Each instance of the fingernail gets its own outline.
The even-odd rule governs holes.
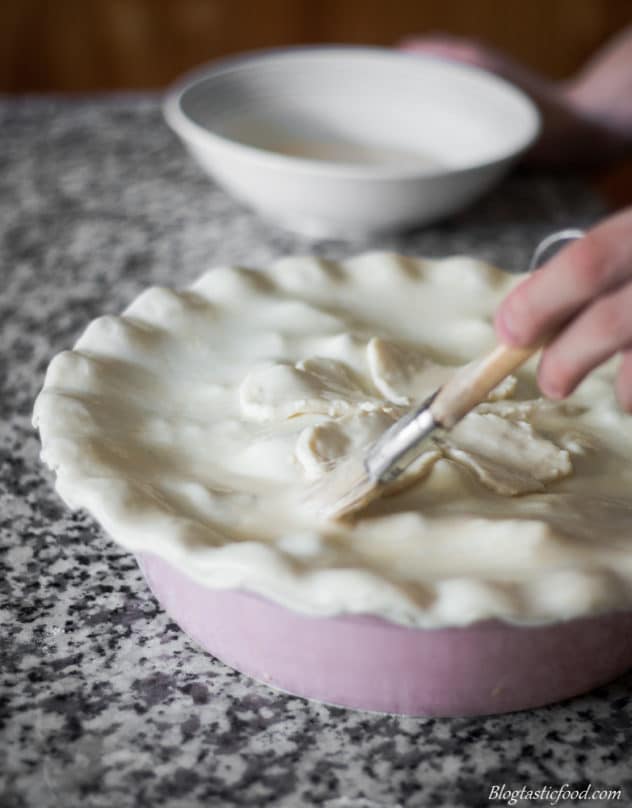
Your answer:
[[[560,386],[554,381],[546,381],[544,384],[540,383],[540,388],[546,397],[553,400],[560,400],[564,398],[564,393]]]
[[[550,373],[546,372],[541,364],[538,375],[538,385],[545,397],[555,400],[560,400],[564,398],[568,391],[564,389],[560,379],[557,375],[552,377]]]
[[[514,320],[509,310],[507,304],[500,309],[496,320],[499,333],[499,335],[504,342],[515,345],[520,345],[521,341],[520,337],[516,330]]]

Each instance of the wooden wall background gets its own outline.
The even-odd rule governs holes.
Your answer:
[[[209,60],[245,50],[294,44],[337,42],[391,45],[410,34],[442,32],[485,40],[554,79],[570,75],[603,41],[632,21],[632,0],[0,0],[0,93],[90,93],[106,90],[141,90],[162,88],[183,72]],[[632,204],[632,158],[597,179],[598,188],[616,205]]]
[[[0,92],[52,92],[161,88],[186,69],[211,59],[243,50],[297,43],[335,42],[391,44],[410,33],[440,31],[486,39],[534,67],[556,78],[570,74],[605,38],[632,20],[632,0],[0,0]]]

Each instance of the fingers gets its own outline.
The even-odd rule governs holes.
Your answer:
[[[632,208],[610,218],[582,238],[561,251],[543,267],[514,289],[502,303],[496,315],[497,334],[503,342],[520,346],[535,344],[557,330],[566,322],[599,296],[612,290],[632,277]]]
[[[483,42],[474,39],[458,37],[445,34],[431,34],[417,37],[407,37],[399,45],[400,49],[413,53],[420,53],[452,60],[484,69],[497,74],[511,81],[530,93],[540,87],[541,78],[536,74],[504,53]]]
[[[497,334],[502,341],[519,346],[530,345],[551,339],[544,351],[538,373],[538,381],[543,392],[551,398],[563,398],[571,393],[589,372],[618,352],[623,352],[623,359],[617,381],[617,395],[623,408],[632,412],[632,209],[628,209],[604,222],[583,238],[560,252],[545,266],[514,289],[501,305],[496,316]]]
[[[539,387],[549,397],[557,399],[568,396],[589,372],[622,349],[632,348],[632,277],[629,283],[610,293],[601,296],[593,303],[582,310],[543,352],[538,374]],[[624,379],[623,395],[628,394]]]
[[[398,47],[408,52],[439,57],[478,67],[497,74],[523,89],[537,104],[541,112],[543,124],[541,136],[524,158],[531,164],[550,167],[594,166],[605,165],[622,156],[629,144],[629,139],[614,131],[607,117],[592,114],[576,95],[583,86],[583,81],[576,82],[571,86],[552,81],[483,42],[444,34],[406,37]],[[620,100],[628,97],[618,81],[618,103],[614,105],[619,118],[627,106]],[[601,100],[608,94],[602,88],[597,94]],[[596,94],[592,88],[591,97]]]
[[[411,52],[422,53],[441,57],[481,67],[493,71],[499,60],[497,54],[487,47],[473,40],[459,38],[447,35],[429,35],[422,37],[413,37],[404,39],[400,44],[401,49]]]
[[[632,413],[632,348],[623,352],[622,361],[619,370],[616,385],[616,391],[617,397],[622,409],[628,412]]]

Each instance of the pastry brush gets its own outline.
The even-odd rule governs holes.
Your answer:
[[[514,347],[502,344],[497,346],[488,354],[462,367],[440,388],[421,404],[400,418],[372,445],[361,453],[344,459],[310,490],[307,503],[322,517],[333,519],[343,518],[362,508],[381,495],[387,485],[397,480],[403,473],[423,452],[429,437],[436,429],[449,430],[486,398],[495,387],[539,350],[543,343],[527,347]],[[553,246],[559,246],[561,242],[582,237],[582,230],[568,229],[551,234],[538,244],[531,260],[529,271],[537,268]]]

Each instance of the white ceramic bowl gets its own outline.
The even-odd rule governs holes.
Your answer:
[[[168,92],[164,106],[165,118],[204,169],[227,190],[265,216],[290,229],[311,235],[349,237],[400,230],[436,220],[465,206],[494,184],[538,135],[540,124],[537,108],[521,91],[495,76],[469,66],[379,48],[321,47],[262,52],[222,61],[185,78]]]

